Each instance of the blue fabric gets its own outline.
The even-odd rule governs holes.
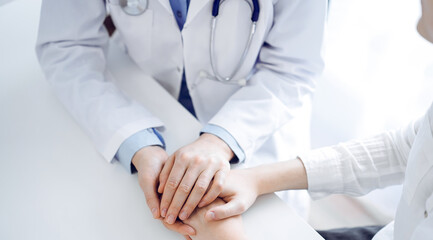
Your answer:
[[[174,16],[177,22],[179,29],[182,30],[185,22],[186,20],[189,4],[189,0],[170,0],[170,2]],[[181,87],[178,100],[195,118],[197,116],[196,115],[190,94],[187,85],[186,81],[185,72],[183,72]]]
[[[245,154],[244,152],[235,139],[228,131],[221,127],[216,125],[211,124],[208,124],[202,129],[201,133],[209,133],[214,135],[218,137],[222,140],[230,147],[233,152],[235,156],[234,157],[230,162],[232,163],[236,163],[243,162],[245,159]]]
[[[149,128],[136,133],[128,138],[122,143],[117,152],[115,156],[119,161],[128,171],[132,173],[136,172],[135,168],[131,162],[133,157],[137,151],[144,147],[149,146],[162,146],[165,150],[165,143],[161,135],[153,128]]]
[[[194,108],[191,97],[188,90],[186,80],[185,73],[184,71],[180,91],[178,101],[195,117],[196,117],[195,109]]]
[[[183,28],[183,26],[186,20],[190,0],[170,0],[171,7],[175,18],[179,27],[180,30],[184,29]]]

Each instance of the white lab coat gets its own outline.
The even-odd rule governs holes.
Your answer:
[[[269,161],[286,160],[298,151],[309,147],[309,126],[311,94],[315,86],[314,81],[322,69],[321,49],[327,4],[327,0],[260,0],[260,15],[256,32],[247,56],[235,78],[247,80],[246,86],[227,84],[208,79],[204,73],[213,74],[209,57],[212,0],[192,0],[183,30],[179,30],[168,0],[149,0],[148,9],[140,16],[127,16],[113,0],[108,6],[125,50],[140,68],[159,82],[173,97],[178,98],[184,66],[188,86],[198,119],[203,124],[211,123],[226,129],[236,140],[246,155],[246,164],[250,166]],[[112,82],[108,81],[105,59],[108,36],[102,24],[107,12],[102,0],[43,0],[37,53],[48,80],[63,103],[89,135],[106,160],[111,161],[121,143],[132,134],[146,128],[163,126],[162,122],[140,105],[124,96]],[[217,24],[215,46],[217,68],[222,75],[229,75],[240,58],[249,35],[251,12],[244,0],[229,0],[221,5],[219,20]]]
[[[375,235],[374,240],[433,240],[433,104],[430,108],[423,118],[398,131],[387,132],[362,141],[354,141],[316,150],[301,156],[307,171],[309,189],[313,197],[321,197],[334,193],[341,193],[350,194],[355,196],[365,194],[375,189],[403,183],[403,191],[394,221],[383,228]]]

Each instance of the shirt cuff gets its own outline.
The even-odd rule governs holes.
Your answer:
[[[343,182],[343,178],[341,170],[340,158],[340,154],[331,147],[326,147],[319,149],[310,151],[307,153],[299,155],[298,157],[303,163],[306,170],[308,183],[308,189],[310,196],[314,199],[318,199],[322,198],[331,194],[339,193],[343,193],[344,186]]]
[[[120,146],[115,156],[122,165],[131,173],[135,173],[136,170],[132,163],[132,159],[136,152],[142,148],[148,146],[160,146],[165,149],[165,143],[160,133],[153,128],[149,128],[138,132],[134,134],[125,140]]]
[[[211,124],[207,124],[201,131],[201,134],[205,133],[209,133],[214,135],[218,137],[222,140],[230,147],[234,154],[234,156],[231,160],[230,163],[237,163],[244,162],[245,160],[245,154],[234,137],[226,130],[223,128],[219,126]]]

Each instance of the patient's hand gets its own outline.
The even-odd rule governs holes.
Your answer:
[[[196,235],[191,237],[191,239],[196,240],[246,240],[247,238],[244,231],[241,216],[236,216],[222,220],[216,221],[209,221],[205,220],[205,215],[208,210],[213,207],[219,206],[225,204],[225,202],[218,198],[214,202],[207,206],[202,208],[197,208],[193,213],[190,218],[183,222],[193,227],[196,231]]]
[[[231,170],[227,178],[222,193],[218,196],[228,204],[221,205],[217,205],[213,207],[209,208],[210,210],[206,214],[206,220],[210,221],[215,220],[219,220],[242,214],[254,203],[256,199],[259,194],[257,179],[259,179],[256,173],[256,168],[249,169],[241,169]]]

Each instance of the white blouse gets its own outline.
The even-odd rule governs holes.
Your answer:
[[[354,196],[363,195],[375,189],[403,183],[403,191],[397,211],[395,220],[379,231],[373,239],[378,240],[422,240],[433,239],[433,115],[433,104],[424,117],[412,123],[407,127],[398,131],[386,132],[368,139],[339,144],[335,146],[318,149],[300,156],[305,166],[308,178],[309,191],[313,199],[336,193],[348,194]]]

